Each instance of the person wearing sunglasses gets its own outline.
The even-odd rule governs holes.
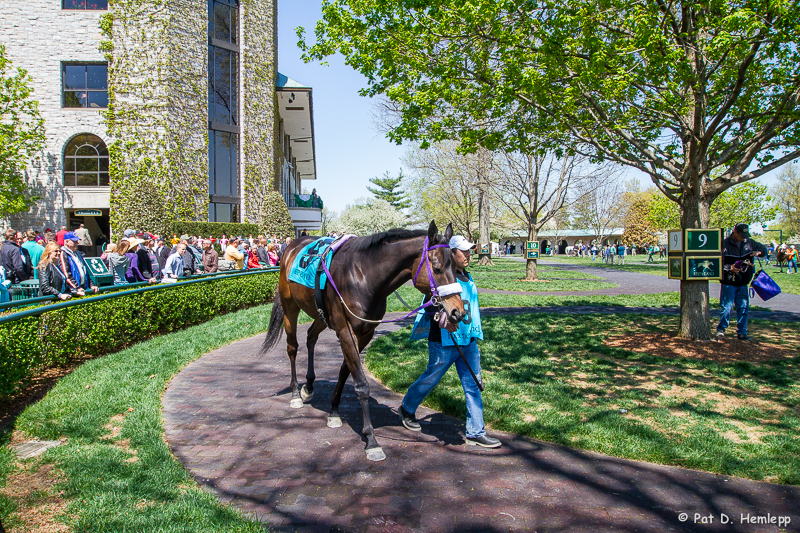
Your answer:
[[[748,285],[752,279],[755,270],[752,266],[752,258],[767,254],[765,245],[750,239],[749,228],[747,224],[742,223],[735,226],[734,230],[723,242],[722,248],[723,264],[723,274],[720,283],[720,303],[721,309],[719,322],[716,328],[716,338],[724,338],[726,329],[729,325],[731,312],[735,305],[737,314],[737,339],[748,342],[747,328],[749,305]]]

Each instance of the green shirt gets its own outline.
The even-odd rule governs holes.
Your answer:
[[[42,255],[45,248],[34,241],[26,241],[20,246],[27,250],[31,258],[32,266],[33,267],[34,279],[38,279],[39,272],[37,268]]]

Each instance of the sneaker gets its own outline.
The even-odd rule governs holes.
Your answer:
[[[724,338],[725,336],[725,334],[724,330],[717,330],[716,332],[716,336],[719,340],[719,338]]]
[[[746,341],[750,341],[750,338],[745,334],[737,334],[737,339],[739,340]]]
[[[401,421],[404,427],[409,430],[414,431],[421,431],[421,426],[414,415],[406,412],[401,404],[399,411]]]
[[[465,442],[469,445],[475,445],[487,448],[495,448],[501,446],[501,441],[495,438],[490,437],[487,435],[483,435],[483,436],[472,438],[467,437]]]

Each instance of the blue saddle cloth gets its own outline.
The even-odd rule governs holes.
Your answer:
[[[328,237],[324,237],[316,240],[307,245],[296,257],[289,274],[289,281],[295,282],[312,289],[315,287],[315,277],[320,259],[335,239]],[[320,289],[325,289],[326,275],[323,273],[320,278]],[[326,255],[326,263],[329,268],[333,253]]]

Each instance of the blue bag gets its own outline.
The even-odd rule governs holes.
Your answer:
[[[779,294],[782,292],[780,288],[772,278],[765,272],[761,268],[761,262],[759,258],[759,265],[760,269],[752,281],[750,287],[751,297],[753,297],[753,293],[757,293],[762,300],[766,301]]]

